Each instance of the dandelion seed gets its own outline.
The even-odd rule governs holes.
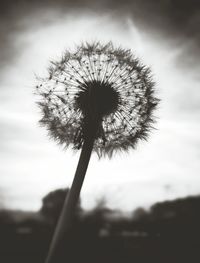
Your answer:
[[[151,72],[149,68],[143,65],[132,55],[130,50],[126,50],[121,48],[115,49],[111,42],[105,45],[103,45],[98,42],[91,44],[87,43],[77,47],[76,51],[71,53],[67,51],[61,61],[55,62],[51,62],[49,76],[40,83],[37,87],[37,93],[41,95],[41,100],[43,104],[41,108],[44,114],[44,109],[50,109],[48,116],[44,115],[40,123],[46,126],[51,136],[57,141],[66,147],[72,145],[74,149],[80,149],[89,133],[86,126],[92,126],[95,118],[98,123],[93,149],[100,156],[107,154],[110,156],[113,152],[120,150],[127,150],[132,147],[134,148],[139,139],[145,139],[152,127],[154,121],[153,112],[157,105],[159,100],[154,95],[154,83],[152,80]],[[51,123],[56,118],[57,116],[57,126],[52,127]],[[73,123],[78,123],[74,128],[68,126]],[[62,132],[57,128],[62,126]],[[64,110],[66,114],[61,114]],[[71,134],[68,138],[69,130]],[[102,139],[106,137],[106,141]]]

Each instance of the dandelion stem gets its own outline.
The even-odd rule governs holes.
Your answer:
[[[58,259],[60,250],[59,247],[61,247],[63,240],[67,238],[71,232],[76,209],[75,209],[77,205],[80,193],[87,169],[91,155],[97,129],[97,124],[90,128],[89,136],[85,139],[83,144],[82,149],[77,167],[72,185],[70,191],[65,200],[62,211],[57,224],[46,260],[45,263],[58,263]]]

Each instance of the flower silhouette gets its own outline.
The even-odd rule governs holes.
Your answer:
[[[111,42],[105,45],[97,42],[92,44],[82,44],[73,52],[66,51],[61,60],[57,62],[51,62],[48,78],[42,79],[40,84],[37,87],[37,92],[40,96],[39,104],[42,110],[43,116],[39,123],[46,126],[51,136],[57,141],[65,146],[72,145],[74,149],[80,149],[84,141],[90,134],[92,127],[96,125],[95,138],[93,149],[101,156],[106,153],[110,156],[117,150],[126,150],[136,145],[138,139],[146,139],[154,121],[153,112],[157,105],[158,101],[154,94],[154,83],[152,80],[150,69],[139,62],[139,60],[132,55],[130,50],[125,50],[121,48],[115,48]]]
[[[65,146],[72,145],[74,149],[81,149],[79,161],[71,188],[63,207],[52,241],[46,263],[57,263],[57,255],[63,239],[63,235],[67,235],[73,221],[73,217],[87,169],[91,155],[92,150],[95,150],[99,156],[107,154],[110,156],[117,150],[128,150],[131,146],[133,149],[139,139],[146,139],[153,122],[153,111],[156,107],[158,103],[158,99],[154,96],[154,84],[151,78],[150,69],[142,64],[132,55],[130,50],[125,50],[121,48],[115,48],[111,42],[105,45],[97,42],[92,44],[83,44],[77,47],[74,52],[66,51],[61,60],[57,62],[52,62],[49,71],[49,77],[40,80],[41,82],[36,88],[40,98],[39,105],[42,111],[43,116],[39,123],[47,127],[51,136],[57,141]]]

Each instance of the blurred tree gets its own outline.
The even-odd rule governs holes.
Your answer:
[[[59,216],[61,212],[66,197],[69,193],[70,189],[68,188],[64,189],[59,189],[52,191],[45,196],[42,200],[42,206],[40,211],[42,215],[43,215],[49,220],[54,222],[52,223],[56,223]],[[80,203],[80,199],[77,205],[77,212],[81,210]]]

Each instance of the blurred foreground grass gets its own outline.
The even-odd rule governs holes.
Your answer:
[[[70,244],[66,242],[63,243],[62,253],[58,259],[58,263],[68,262],[73,263],[129,263],[133,262],[138,263],[180,263],[184,262],[193,263],[200,263],[200,197],[193,197],[155,204],[149,211],[139,208],[128,216],[118,211],[109,210],[102,202],[93,210],[88,212],[82,210],[80,204],[77,208],[77,211],[70,239]],[[51,193],[44,198],[41,210],[35,213],[29,212],[0,210],[0,263],[43,263],[48,249],[49,244],[64,198],[66,194],[66,190],[58,190]]]

